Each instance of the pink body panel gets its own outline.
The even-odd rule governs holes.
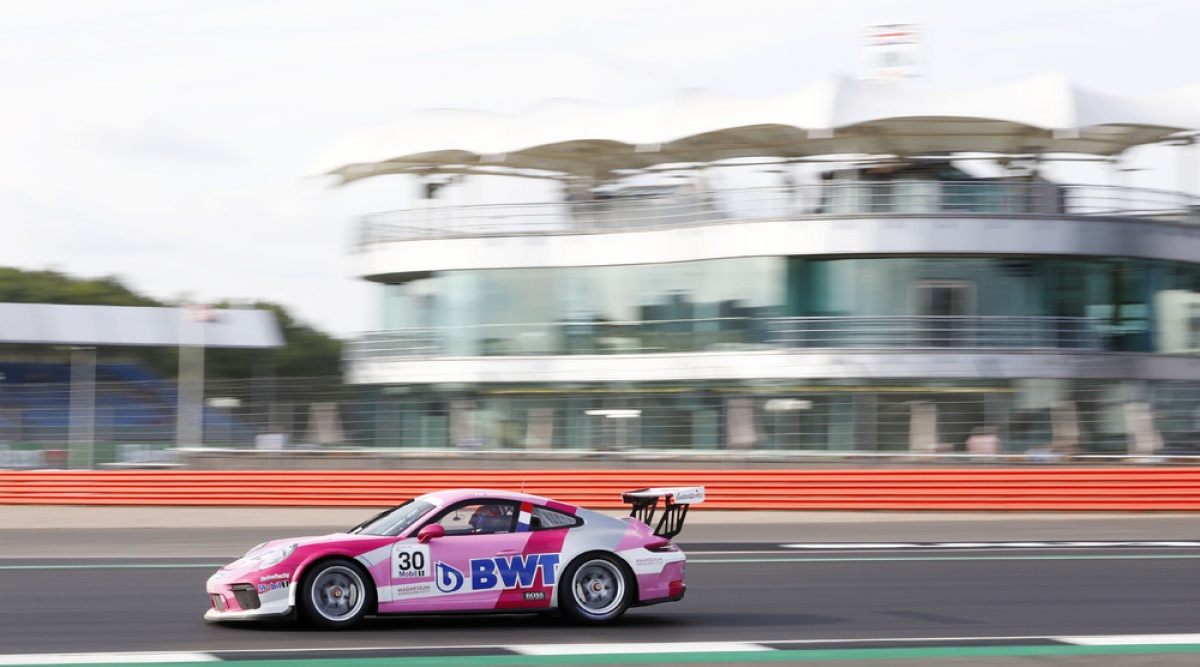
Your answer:
[[[391,585],[390,594],[380,595],[379,611],[383,613],[457,611],[466,610],[549,607],[559,568],[559,552],[566,529],[487,535],[446,536],[423,545],[410,540],[396,545],[394,554],[405,554],[403,559],[412,562],[417,554],[428,566],[418,570],[400,570],[389,574]]]

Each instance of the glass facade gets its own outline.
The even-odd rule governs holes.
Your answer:
[[[601,354],[705,351],[764,347],[939,346],[1083,348],[1135,352],[1200,352],[1200,265],[1129,258],[983,257],[805,258],[757,257],[655,265],[519,269],[438,272],[385,288],[385,332],[431,340],[431,353],[446,356]]]
[[[1118,257],[984,256],[872,257],[754,257],[653,265],[433,272],[385,289],[386,336],[412,336],[423,341],[419,356],[625,354],[792,348],[891,347],[969,347],[1200,354],[1200,264]],[[996,454],[1125,453],[1150,442],[1200,450],[1200,382],[1011,378],[874,380],[867,378],[764,380],[749,377],[736,381],[704,381],[550,384],[377,385],[366,389],[371,411],[357,440],[381,447],[439,447],[499,450],[604,450],[895,453],[973,452],[971,442],[993,442]]]
[[[433,330],[443,355],[456,356],[518,355],[695,350],[730,343],[763,342],[766,320],[784,314],[786,262],[785,258],[748,258],[659,265],[587,267],[444,272],[386,288],[384,311],[387,330]]]

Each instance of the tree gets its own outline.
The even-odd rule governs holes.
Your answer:
[[[35,271],[24,271],[14,268],[0,267],[0,302],[84,305],[141,306],[160,306],[165,305],[148,297],[136,294],[124,286],[117,277],[111,276],[95,279],[76,279],[51,270]]]
[[[341,342],[296,319],[281,305],[262,301],[240,306],[273,312],[280,326],[286,346],[278,351],[268,352],[257,350],[214,349],[209,352],[210,362],[206,364],[209,373],[215,377],[236,378],[270,375],[294,378],[327,378],[340,375],[342,347]],[[213,304],[218,308],[232,307],[228,302]]]

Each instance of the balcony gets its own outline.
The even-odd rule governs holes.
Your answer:
[[[377,243],[435,239],[606,233],[684,228],[693,226],[773,220],[825,218],[844,216],[985,216],[1010,217],[1043,216],[1062,218],[1115,217],[1200,224],[1200,199],[1187,194],[1158,190],[1092,185],[1061,185],[1045,182],[896,180],[892,181],[850,181],[781,188],[752,188],[721,190],[708,193],[665,195],[653,190],[646,195],[582,201],[511,204],[443,206],[435,200],[426,207],[367,215],[358,220],[356,244],[359,251]]]
[[[572,322],[495,325],[450,329],[414,329],[369,333],[346,345],[345,358],[349,364],[389,359],[447,357],[649,354],[781,350],[877,349],[948,350],[960,351],[1011,350],[1103,351],[1106,347],[1102,319],[1081,317],[935,316],[853,317],[735,318],[625,322]]]

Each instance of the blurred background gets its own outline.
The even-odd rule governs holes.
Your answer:
[[[1049,461],[1198,454],[1200,428],[1200,263],[1196,263],[1198,94],[1190,63],[1191,2],[1009,3],[1003,8],[930,2],[606,3],[584,11],[554,3],[306,3],[56,3],[50,7],[3,6],[5,104],[0,208],[10,231],[0,257],[0,302],[114,308],[76,320],[55,311],[12,317],[46,326],[0,332],[0,467],[239,465],[187,457],[187,449],[377,451],[671,454],[761,461],[868,460],[884,457]],[[218,339],[234,312],[265,313],[260,342]],[[121,307],[171,310],[170,323],[152,343],[127,334],[141,317]],[[178,315],[198,303],[224,316],[197,322]]]

